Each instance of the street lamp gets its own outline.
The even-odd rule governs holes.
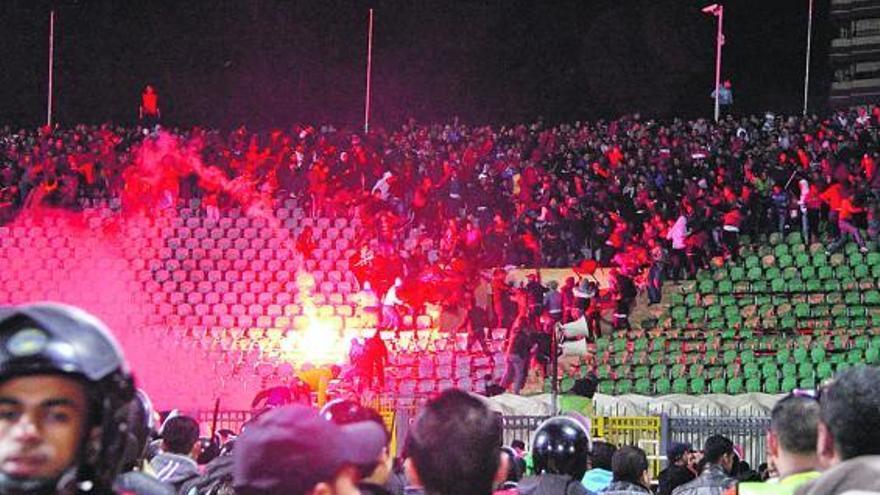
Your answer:
[[[722,47],[724,43],[724,37],[722,29],[723,21],[723,6],[718,4],[712,4],[701,9],[703,13],[717,17],[716,58],[715,82],[714,101],[714,116],[716,123],[719,119],[720,115],[720,104],[719,99],[720,95],[721,59]]]

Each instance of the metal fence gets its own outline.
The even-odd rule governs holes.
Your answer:
[[[703,415],[682,416],[592,416],[591,421],[591,435],[593,439],[606,441],[619,445],[636,445],[646,451],[655,474],[665,466],[665,453],[672,442],[689,442],[698,450],[708,437],[714,434],[725,435],[742,448],[743,457],[753,468],[766,461],[766,435],[770,421],[769,417],[761,415],[733,416]],[[389,428],[393,433],[392,452],[396,453],[403,440],[412,421],[418,413],[418,406],[412,405],[394,410],[379,404],[378,409]],[[522,440],[526,445],[530,445],[533,433],[547,416],[519,416],[503,416],[503,437],[505,446],[516,440]],[[238,432],[251,415],[251,411],[220,411],[217,418],[217,429],[226,428]],[[202,411],[197,415],[204,428],[209,428],[213,419],[213,411]]]
[[[700,448],[708,437],[715,434],[721,434],[732,440],[734,444],[741,447],[744,459],[754,468],[766,460],[766,434],[770,425],[770,418],[766,416],[673,416],[665,418],[666,440],[663,444],[668,447],[672,442],[690,442],[696,449]]]

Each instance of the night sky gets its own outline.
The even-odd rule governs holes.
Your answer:
[[[367,10],[375,7],[373,125],[395,126],[411,116],[422,122],[449,120],[454,115],[472,124],[523,122],[541,117],[553,121],[612,117],[635,111],[653,117],[712,115],[715,19],[699,12],[706,3],[687,0],[475,1],[176,1],[60,1],[6,0],[0,12],[0,124],[35,126],[45,119],[49,6],[56,7],[56,120],[65,125],[111,121],[128,124],[135,120],[140,91],[148,81],[158,88],[165,123],[229,128],[243,123],[255,129],[300,122],[330,122],[345,126],[362,126]],[[736,112],[801,111],[808,0],[732,0],[725,2],[724,77],[733,80]],[[829,80],[828,49],[833,29],[828,17],[829,0],[815,0],[811,106],[821,111],[827,98]]]

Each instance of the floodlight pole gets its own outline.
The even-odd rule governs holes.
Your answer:
[[[716,14],[718,18],[716,44],[716,59],[715,82],[714,118],[717,123],[720,117],[720,96],[722,49],[724,42],[724,37],[722,29],[723,23],[723,6],[719,6]]]
[[[49,47],[48,74],[47,116],[46,121],[47,127],[51,127],[52,123],[53,107],[53,73],[54,51],[54,36],[55,14],[54,9],[50,11]]]
[[[812,24],[813,22],[813,0],[809,0],[806,51],[805,73],[804,84],[803,116],[806,116],[808,110],[809,86],[811,51]]]
[[[373,9],[369,8],[368,35],[367,57],[366,76],[365,112],[364,121],[364,130],[365,134],[369,132],[370,106],[371,102],[371,73],[372,51],[373,29]]]

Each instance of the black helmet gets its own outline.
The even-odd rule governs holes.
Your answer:
[[[320,411],[320,415],[327,420],[339,424],[345,424],[363,421],[371,419],[376,413],[370,409],[364,407],[352,400],[336,399],[325,404]]]
[[[134,397],[133,380],[119,346],[101,321],[83,310],[61,304],[39,303],[11,307],[0,307],[0,381],[20,376],[50,374],[69,376],[84,381],[90,405],[90,427],[101,427],[101,437],[83,445],[76,463],[59,479],[15,479],[0,472],[0,492],[32,492],[53,491],[60,484],[75,480],[78,491],[108,491],[120,466],[127,436],[128,404]]]
[[[590,444],[589,434],[586,429],[581,423],[570,417],[559,416],[551,418],[543,422],[536,430],[532,442],[532,453],[535,473],[563,474],[568,475],[577,480],[581,480],[586,470]]]
[[[126,436],[126,446],[123,457],[122,467],[123,471],[131,470],[138,466],[146,456],[149,443],[157,436],[157,425],[152,402],[144,390],[137,389],[133,400],[128,403],[128,410]]]

